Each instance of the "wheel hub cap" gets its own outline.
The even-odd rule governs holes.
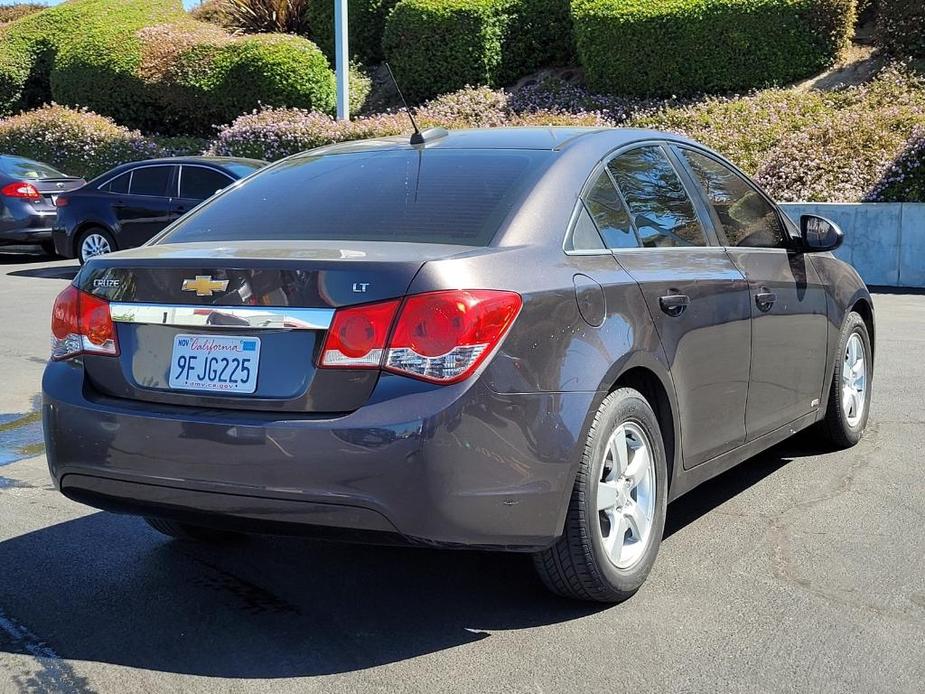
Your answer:
[[[842,375],[842,391],[841,404],[844,416],[849,426],[856,427],[861,420],[866,406],[866,362],[864,345],[858,333],[852,333],[846,345]]]
[[[640,560],[649,543],[655,508],[655,470],[653,450],[650,440],[641,427],[635,423],[627,422],[616,428],[608,441],[597,489],[598,522],[604,548],[611,562],[619,568],[629,568]]]
[[[83,241],[81,247],[81,253],[84,260],[99,255],[110,253],[111,249],[109,242],[106,238],[99,234],[89,234]]]

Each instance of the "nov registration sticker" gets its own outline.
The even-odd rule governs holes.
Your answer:
[[[175,335],[168,382],[171,389],[241,393],[253,393],[256,389],[259,363],[260,339],[253,337],[186,335]]]

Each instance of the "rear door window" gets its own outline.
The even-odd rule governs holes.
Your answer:
[[[304,154],[269,167],[210,201],[183,219],[160,241],[166,243],[205,241],[284,239],[321,240],[394,241],[474,245],[488,245],[503,222],[553,158],[554,152],[534,150],[498,150],[416,149],[398,149],[331,154]]]
[[[219,190],[228,186],[232,181],[227,175],[215,170],[197,166],[184,165],[181,170],[180,187],[180,198],[200,201],[211,197]]]
[[[694,176],[702,188],[715,213],[728,245],[733,246],[772,248],[786,248],[788,244],[783,226],[775,208],[762,196],[760,192],[734,171],[713,158],[688,149],[681,149],[683,155],[687,161]]]
[[[131,172],[127,172],[116,177],[102,187],[103,190],[117,194],[127,194],[129,191],[131,176]]]
[[[707,239],[692,202],[678,174],[660,146],[654,145],[637,148],[616,157],[607,165],[622,192],[643,247],[668,247],[707,246]]]
[[[168,186],[171,180],[174,167],[170,166],[150,166],[134,169],[132,175],[130,193],[134,195],[158,197],[169,197]]]
[[[613,249],[638,247],[638,241],[631,224],[630,217],[608,172],[604,170],[597,178],[586,195],[585,203],[607,247]]]

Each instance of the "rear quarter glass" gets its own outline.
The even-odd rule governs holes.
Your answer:
[[[507,216],[551,162],[554,152],[533,150],[402,150],[299,156],[266,169],[239,186],[226,192],[178,223],[159,243],[248,240],[322,240],[395,241],[488,246]]]

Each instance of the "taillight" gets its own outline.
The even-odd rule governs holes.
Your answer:
[[[69,198],[63,195],[59,195],[55,202],[55,206],[59,208],[67,206],[69,202]]]
[[[372,368],[380,366],[386,370],[437,383],[453,383],[466,379],[500,343],[522,306],[521,296],[513,292],[486,290],[450,290],[419,294],[407,297],[395,317],[399,301],[391,301],[337,310],[326,339],[320,365],[325,367]],[[395,324],[389,335],[393,319]]]
[[[327,334],[322,354],[321,365],[328,367],[369,368],[379,368],[389,331],[400,300],[384,302],[340,309],[336,313]]]
[[[57,296],[52,313],[52,359],[57,360],[66,359],[84,353],[116,356],[120,353],[113,323],[110,316],[109,305],[106,301],[82,291],[71,285]]]
[[[41,193],[31,184],[27,182],[14,182],[7,185],[0,189],[0,195],[10,198],[22,199],[36,202],[41,201],[42,197]]]

